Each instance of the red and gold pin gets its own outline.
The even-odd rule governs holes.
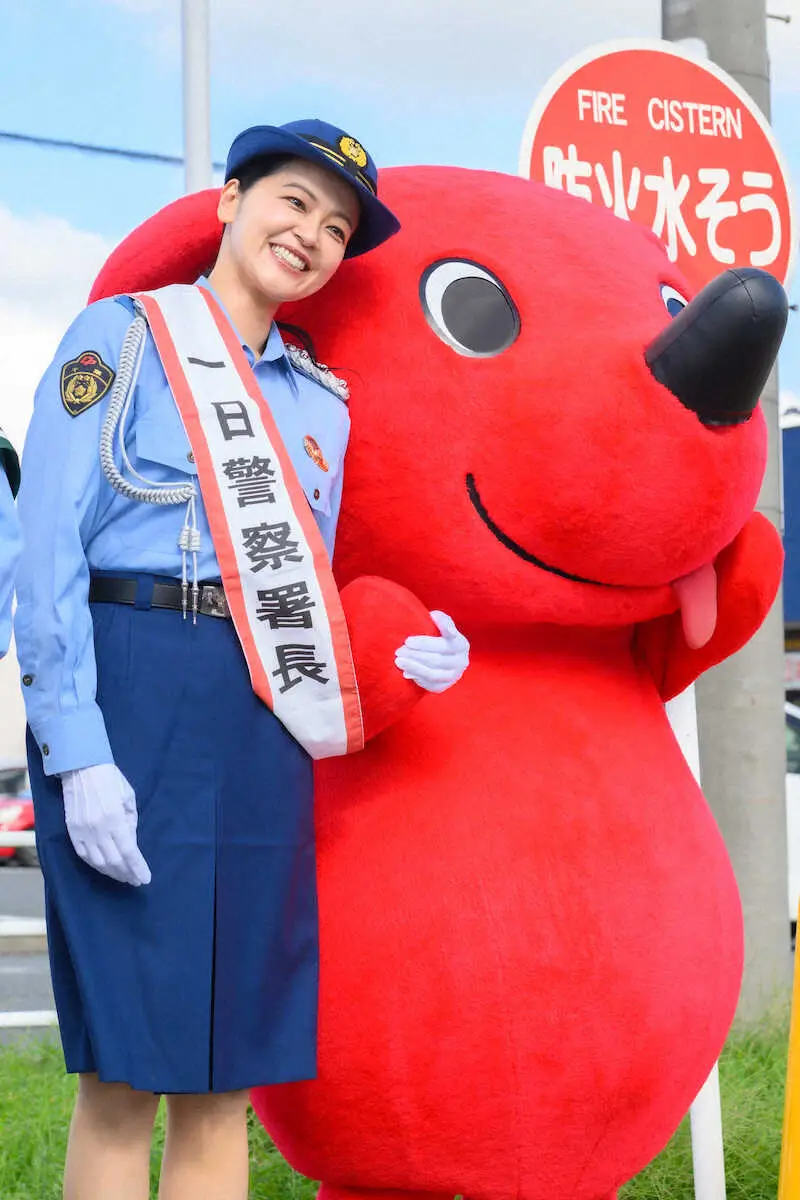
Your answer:
[[[303,442],[305,451],[315,464],[324,472],[328,472],[329,468],[328,464],[317,441],[309,435],[306,435]]]

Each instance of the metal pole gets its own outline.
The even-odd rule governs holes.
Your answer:
[[[745,969],[739,1016],[747,1020],[761,1017],[777,994],[788,994],[791,984],[791,959],[787,884],[782,602],[780,597],[760,632],[740,653],[705,674],[696,685],[703,788],[726,841],[742,896],[745,925]],[[769,113],[769,68],[766,43],[765,0],[662,0],[663,34],[668,39],[700,38],[713,59],[747,90],[768,117]],[[758,508],[781,528],[780,445],[776,376],[773,372],[762,399],[770,437],[769,463]]]
[[[726,1200],[726,1188],[722,1116],[718,1066],[716,1063],[691,1107],[690,1120],[695,1200]],[[666,711],[676,739],[697,782],[701,783],[695,687],[691,686],[667,704]]]
[[[182,0],[183,95],[184,113],[184,140],[185,192],[190,193],[210,187],[213,183],[210,126],[209,0]]]
[[[696,1200],[726,1200],[726,1180],[725,1173],[719,1073],[718,1065],[716,1064],[691,1108],[690,1115],[694,1185]]]

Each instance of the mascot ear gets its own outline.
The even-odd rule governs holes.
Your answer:
[[[111,296],[152,289],[175,283],[192,283],[213,265],[219,249],[223,228],[217,216],[220,189],[210,189],[182,197],[163,208],[131,232],[113,251],[97,276],[89,296],[89,303]]]

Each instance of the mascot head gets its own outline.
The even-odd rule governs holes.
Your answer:
[[[415,592],[425,603],[445,608],[466,631],[543,622],[616,625],[645,620],[693,603],[692,579],[711,571],[714,559],[742,528],[756,502],[766,462],[766,429],[757,401],[786,325],[786,296],[773,278],[756,270],[728,272],[695,297],[652,234],[584,202],[520,178],[454,168],[418,167],[383,171],[381,193],[402,222],[402,233],[363,259],[346,262],[326,289],[279,316],[309,333],[319,358],[350,383],[352,428],[335,565],[340,584],[364,573],[385,575]],[[135,231],[112,255],[94,287],[92,297],[193,280],[212,263],[220,240],[214,191],[178,200]]]

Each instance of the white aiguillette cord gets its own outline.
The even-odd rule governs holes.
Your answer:
[[[188,608],[188,556],[192,555],[192,579],[191,590],[193,619],[195,624],[199,605],[198,562],[197,557],[201,547],[201,535],[197,523],[197,489],[195,483],[171,484],[150,480],[136,471],[129,459],[125,445],[125,428],[142,362],[148,325],[143,304],[134,298],[136,313],[126,333],[120,353],[107,413],[102,427],[99,450],[103,473],[114,490],[126,498],[138,502],[157,505],[186,505],[185,520],[178,539],[182,557],[182,612],[185,620]],[[287,354],[294,367],[332,392],[345,402],[349,397],[347,384],[332,373],[325,365],[316,362],[307,350],[287,344]],[[123,465],[130,474],[146,486],[137,486],[124,477],[117,467],[114,456],[115,438],[118,444]]]
[[[189,591],[188,570],[188,555],[192,556],[193,568],[191,590],[193,619],[196,624],[199,601],[198,566],[197,557],[201,547],[201,535],[197,525],[197,489],[194,483],[169,484],[150,480],[136,471],[129,459],[125,444],[125,428],[141,366],[146,339],[147,323],[143,308],[135,299],[136,314],[126,333],[120,353],[117,371],[106,416],[103,423],[99,447],[102,470],[112,488],[127,499],[154,505],[186,505],[185,518],[178,540],[182,556],[182,608],[184,620],[187,616]],[[117,467],[114,456],[115,438],[118,443],[123,466],[145,486],[137,486],[124,477]]]

